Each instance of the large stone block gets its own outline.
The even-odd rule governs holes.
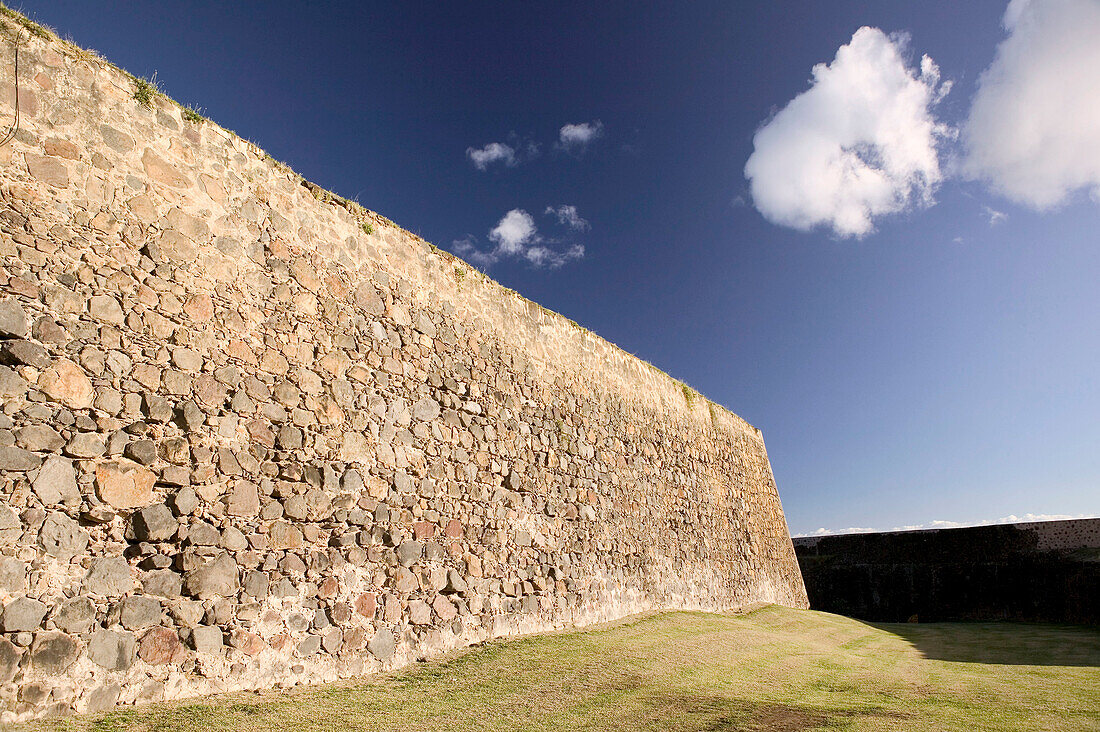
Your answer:
[[[197,568],[186,573],[183,580],[183,591],[188,595],[202,600],[235,595],[239,588],[239,567],[228,553],[222,553],[215,559]]]
[[[76,661],[79,651],[79,647],[74,639],[60,631],[48,631],[35,634],[30,651],[30,659],[31,665],[36,671],[46,674],[57,674],[63,672]]]
[[[47,611],[47,606],[43,603],[31,598],[23,597],[17,597],[3,607],[3,611],[0,615],[0,631],[7,633],[13,633],[37,630],[41,624]]]
[[[89,641],[87,650],[88,656],[93,662],[109,671],[124,671],[130,668],[135,658],[136,650],[136,641],[133,633],[100,629],[94,633]]]
[[[47,515],[39,532],[39,544],[47,555],[66,560],[83,553],[90,540],[88,533],[75,521],[65,514],[59,511],[51,511]]]
[[[14,299],[0,300],[0,338],[26,338],[29,331],[29,321],[26,313],[22,306]]]
[[[84,580],[84,588],[86,592],[103,597],[118,597],[133,590],[134,583],[131,568],[124,557],[102,557],[93,559],[89,571]]]
[[[156,477],[151,471],[136,463],[124,460],[102,463],[96,467],[96,487],[100,499],[117,509],[140,508],[152,502],[152,492]]]
[[[155,504],[136,511],[131,515],[131,523],[135,537],[142,541],[159,542],[171,538],[177,531],[179,524],[171,510],[164,504]]]
[[[32,482],[32,487],[36,495],[45,506],[52,506],[62,503],[69,505],[79,504],[81,500],[81,495],[77,485],[74,467],[71,460],[55,456],[46,459],[39,472]]]
[[[67,359],[59,359],[39,377],[38,388],[51,399],[73,409],[86,409],[92,406],[95,394],[92,384],[85,372],[78,365]]]

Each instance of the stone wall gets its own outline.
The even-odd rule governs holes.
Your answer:
[[[20,131],[0,152],[0,601],[0,721],[232,690],[330,680],[389,668],[488,638],[596,622],[656,608],[725,609],[759,601],[806,607],[806,596],[759,430],[577,325],[524,299],[388,221],[307,183],[250,143],[156,95],[143,107],[126,73],[53,37],[32,35],[20,49]],[[12,119],[11,19],[0,45],[0,122]]]
[[[795,538],[794,542],[812,608],[875,621],[902,622],[908,621],[1010,620],[1100,624],[1100,518],[947,529]]]

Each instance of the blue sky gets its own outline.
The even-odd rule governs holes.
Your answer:
[[[660,367],[762,428],[792,532],[988,521],[1010,516],[1100,514],[1100,62],[1091,47],[1100,31],[1098,0],[1020,0],[992,2],[734,4],[730,3],[484,3],[96,2],[60,0],[23,4],[22,11],[138,75],[155,76],[166,93],[253,141],[306,176],[485,266],[493,277]]]

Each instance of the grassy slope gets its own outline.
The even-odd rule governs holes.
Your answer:
[[[97,718],[44,723],[31,729],[164,732],[188,730],[495,730],[1057,730],[1100,729],[1100,629],[1043,625],[996,624],[869,625],[835,615],[770,607],[745,615],[671,613],[634,618],[600,630],[540,636],[489,644],[435,663],[421,664],[402,673],[367,681],[128,709]]]

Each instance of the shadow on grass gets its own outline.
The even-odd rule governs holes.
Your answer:
[[[1100,627],[1008,622],[998,623],[960,623],[864,623],[870,626],[898,636],[909,643],[927,659],[956,662],[1011,665],[1100,667]]]
[[[719,696],[699,695],[662,695],[651,697],[656,711],[667,719],[683,721],[677,727],[708,732],[797,732],[821,729],[831,729],[848,722],[864,718],[899,719],[905,716],[873,708],[828,710],[814,707],[768,702],[751,702]]]

